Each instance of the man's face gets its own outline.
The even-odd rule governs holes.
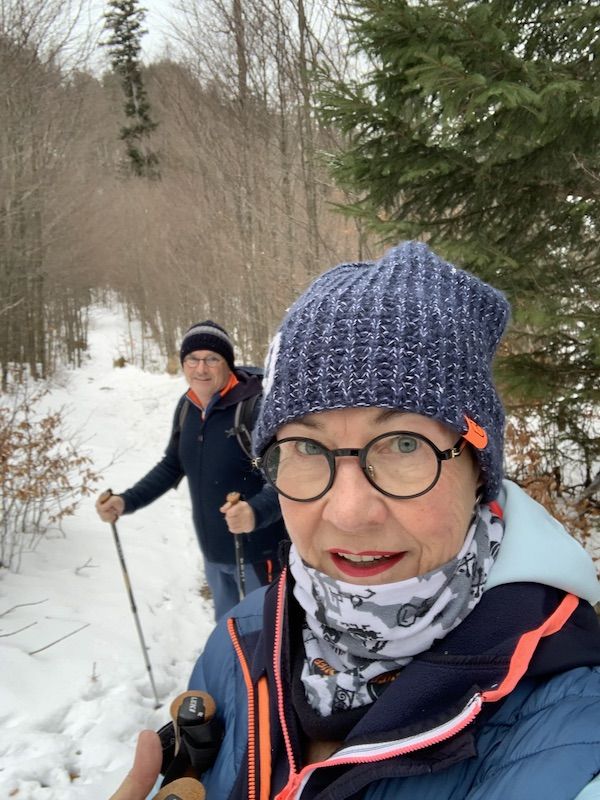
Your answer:
[[[189,385],[205,408],[213,395],[223,389],[229,381],[231,370],[223,357],[213,351],[207,350],[196,350],[184,357],[183,366],[184,375]]]

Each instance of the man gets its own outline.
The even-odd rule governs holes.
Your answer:
[[[234,433],[236,408],[238,403],[261,394],[261,378],[235,368],[232,342],[223,328],[209,320],[193,325],[184,335],[180,350],[180,360],[189,389],[177,405],[170,439],[163,458],[131,488],[118,495],[100,496],[95,507],[102,520],[113,523],[123,514],[131,513],[151,503],[171,488],[176,487],[183,476],[187,476],[192,503],[194,525],[204,559],[206,579],[213,596],[216,621],[240,600],[239,571],[236,567],[234,536],[249,533],[243,540],[245,591],[250,591],[269,582],[279,570],[277,554],[279,543],[285,536],[277,495],[252,466]],[[242,499],[236,503],[225,502],[229,492],[238,492]]]

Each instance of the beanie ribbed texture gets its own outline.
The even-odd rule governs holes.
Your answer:
[[[234,370],[234,352],[233,345],[227,333],[222,327],[211,321],[208,320],[203,322],[197,323],[189,328],[184,335],[182,341],[180,349],[180,360],[182,364],[184,359],[189,353],[199,350],[209,350],[220,355],[225,359],[231,370]]]
[[[504,412],[492,380],[491,362],[511,312],[506,298],[497,290],[471,274],[441,260],[424,243],[406,242],[389,251],[377,262],[341,264],[318,277],[289,310],[270,345],[265,371],[263,404],[254,432],[254,451],[261,454],[282,425],[309,413],[339,408],[372,406],[402,409],[434,418],[461,433],[467,432],[466,415],[485,430],[489,441],[483,450],[475,450],[484,480],[484,502],[497,497],[502,477]]]

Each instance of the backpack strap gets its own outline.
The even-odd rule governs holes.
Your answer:
[[[172,433],[172,437],[178,437],[180,440],[184,422],[188,412],[190,404],[189,400],[184,396]],[[177,489],[183,478],[183,474],[176,482],[173,487],[173,488]],[[179,450],[179,443],[176,448]]]
[[[186,396],[184,399],[179,412],[177,426],[174,433],[181,434],[183,427],[184,422],[188,412],[190,403]]]
[[[255,410],[261,394],[256,394],[239,402],[236,406],[234,417],[234,427],[226,432],[228,436],[235,435],[240,446],[246,456],[250,459],[252,458],[252,445],[251,432],[254,425]]]

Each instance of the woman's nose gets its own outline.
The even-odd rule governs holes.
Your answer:
[[[369,483],[362,470],[357,457],[337,457],[335,478],[332,486],[324,497],[325,503],[323,511],[323,518],[337,527],[350,532],[354,530],[363,530],[367,527],[382,524],[388,514],[384,496]]]

